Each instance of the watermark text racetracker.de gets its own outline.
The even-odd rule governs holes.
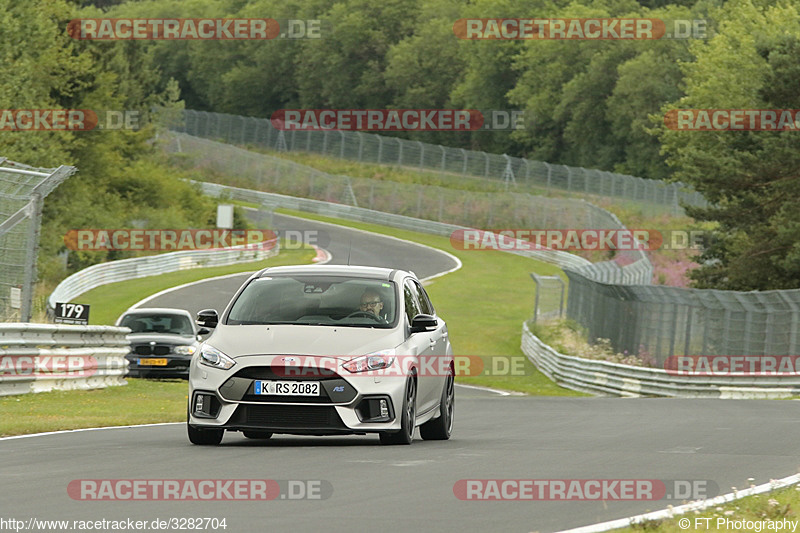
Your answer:
[[[800,131],[800,109],[674,109],[667,112],[664,117],[664,124],[668,129],[679,131]]]
[[[668,39],[704,39],[708,37],[708,22],[704,19],[680,20],[671,20],[640,18],[476,18],[468,19],[463,18],[456,21],[453,26],[453,32],[457,38],[469,40],[643,40]]]
[[[463,479],[456,482],[453,487],[453,493],[459,500],[472,501],[646,501],[667,500],[676,501],[704,499],[717,496],[719,492],[718,484],[710,480],[669,480],[647,479]]]
[[[64,235],[64,243],[68,249],[78,251],[134,251],[172,251],[224,249],[234,247],[243,247],[249,249],[271,249],[277,245],[278,239],[282,239],[281,245],[283,249],[298,249],[304,246],[326,246],[331,243],[328,233],[323,230],[297,230],[285,229],[281,230],[261,229],[236,230],[220,229],[144,229],[128,228],[106,229],[87,229],[71,229]]]
[[[525,129],[525,112],[521,110],[432,109],[281,109],[274,112],[270,118],[272,126],[278,130],[291,131],[446,131],[461,132],[483,130],[499,131]]]
[[[455,376],[471,377],[480,376],[520,376],[531,375],[534,369],[524,356],[511,356],[497,355],[489,356],[467,355],[457,355],[451,360],[446,357],[421,357],[404,355],[372,354],[365,356],[328,355],[276,357],[271,365],[271,370],[276,376],[298,378],[307,377],[330,377],[346,371],[349,379],[360,378],[408,376],[413,371],[418,376],[445,377],[455,372]]]
[[[137,110],[100,110],[78,109],[1,109],[0,114],[0,131],[73,131],[112,130],[139,130],[142,125],[142,113]]]
[[[690,356],[669,356],[664,363],[664,368],[670,375],[703,377],[712,376],[800,376],[800,355],[694,355]]]
[[[70,481],[67,487],[67,493],[71,499],[82,501],[261,501],[284,500],[322,500],[330,498],[333,492],[333,485],[328,480],[285,480],[263,479],[79,479]]]
[[[329,32],[331,25],[326,21],[315,19],[232,18],[150,18],[144,19],[122,18],[85,18],[71,20],[67,27],[67,34],[78,40],[261,40],[284,39],[319,39]]]
[[[0,378],[12,376],[35,376],[52,378],[87,377],[97,374],[100,366],[98,359],[90,355],[54,355],[50,356],[42,355],[1,355],[0,360]],[[103,363],[103,367],[106,371],[111,370],[120,370],[126,365],[124,361],[113,358],[106,358]]]
[[[457,250],[511,250],[515,251],[536,250],[586,251],[603,250],[638,250],[651,251],[660,249],[675,250],[700,250],[708,246],[714,238],[714,233],[703,230],[612,229],[590,228],[562,229],[496,229],[492,230],[464,229],[455,230],[450,237],[451,245]]]

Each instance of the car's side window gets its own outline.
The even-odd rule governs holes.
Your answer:
[[[404,291],[405,309],[409,325],[415,316],[421,313],[419,304],[416,296],[414,293],[413,286],[407,282],[404,285]]]
[[[422,313],[427,314],[433,316],[435,315],[435,310],[426,292],[422,286],[418,282],[414,281],[413,284],[417,291],[418,299],[420,304],[420,308]]]

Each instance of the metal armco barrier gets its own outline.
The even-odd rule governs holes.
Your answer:
[[[90,266],[64,279],[48,297],[48,310],[53,310],[57,302],[68,302],[87,291],[106,284],[181,270],[204,267],[224,266],[242,262],[252,262],[275,256],[279,253],[279,243],[276,239],[255,248],[240,246],[223,249],[179,251],[143,257],[106,262]]]
[[[125,356],[130,350],[130,344],[126,336],[131,331],[127,328],[104,326],[87,326],[20,323],[0,324],[0,396],[57,390],[94,389],[126,384],[124,377],[129,366]]]
[[[655,396],[665,397],[734,399],[785,398],[800,394],[800,375],[782,376],[710,376],[698,377],[671,375],[664,369],[632,366],[560,354],[544,343],[530,331],[527,324],[523,324],[521,346],[524,353],[541,372],[563,387],[591,394],[628,397]]]

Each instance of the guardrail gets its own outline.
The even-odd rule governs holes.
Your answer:
[[[543,342],[530,331],[527,324],[523,324],[521,346],[524,353],[538,369],[552,380],[565,388],[594,394],[630,397],[651,396],[693,398],[748,399],[765,398],[786,398],[800,394],[800,375],[778,376],[707,376],[699,377],[672,375],[663,369],[632,366],[597,360],[592,360],[561,354]]]
[[[0,396],[57,390],[94,389],[127,384],[125,377],[129,365],[124,356],[130,352],[130,344],[126,336],[131,329],[118,327],[35,324],[29,323],[0,323]]]
[[[107,262],[90,266],[64,279],[48,297],[48,311],[52,311],[58,302],[68,302],[87,291],[106,284],[181,270],[204,267],[225,266],[240,262],[257,261],[271,257],[279,253],[279,244],[276,238],[254,247],[244,245],[222,249],[180,251],[142,257]]]
[[[224,196],[233,200],[260,204],[271,209],[279,207],[314,213],[321,215],[382,225],[419,232],[449,237],[455,230],[472,229],[461,226],[372,210],[358,207],[247,189],[206,182],[192,181],[200,186],[204,194],[216,197]],[[578,268],[590,268],[593,264],[585,259],[576,255],[556,250],[546,249],[542,250],[506,250],[512,253],[565,267]]]

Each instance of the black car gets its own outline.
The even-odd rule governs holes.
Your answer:
[[[128,377],[161,378],[188,378],[189,363],[199,344],[199,336],[208,333],[208,330],[198,328],[188,311],[180,309],[162,308],[141,308],[129,310],[118,319],[116,325],[130,328],[131,332],[128,337],[131,343],[131,352],[125,357],[129,362]]]

